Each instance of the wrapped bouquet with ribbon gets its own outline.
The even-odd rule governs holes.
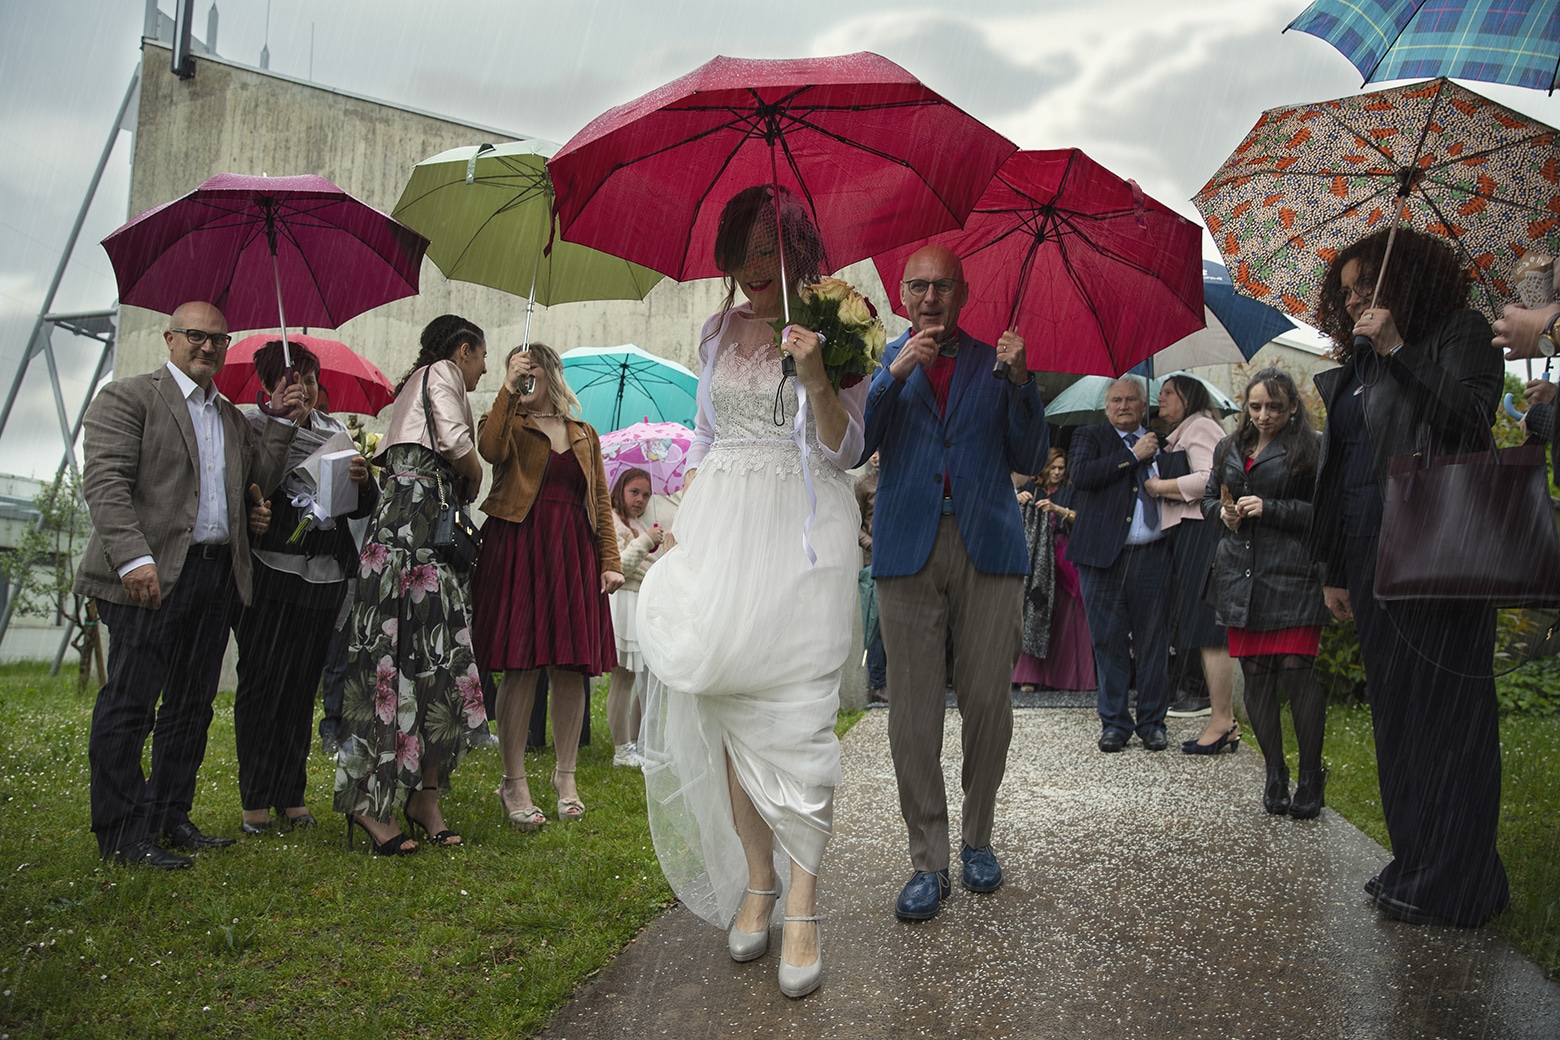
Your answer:
[[[851,386],[870,376],[879,365],[886,343],[886,330],[872,303],[846,281],[826,276],[816,283],[801,287],[799,303],[791,307],[789,320],[782,318],[773,323],[783,350],[786,331],[792,326],[804,327],[816,333],[820,340],[824,365],[831,383],[836,390]]]

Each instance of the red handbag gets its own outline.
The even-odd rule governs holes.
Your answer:
[[[1433,453],[1391,457],[1383,522],[1373,591],[1378,600],[1434,599],[1481,603],[1494,607],[1543,607],[1560,605],[1560,542],[1550,498],[1543,443],[1497,450],[1491,437],[1489,451],[1437,457]]]

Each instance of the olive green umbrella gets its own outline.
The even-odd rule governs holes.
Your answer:
[[[396,219],[431,240],[427,255],[448,278],[477,283],[510,292],[542,305],[608,299],[642,299],[663,276],[649,269],[553,236],[553,189],[545,163],[559,146],[536,138],[515,142],[458,147],[417,163],[393,212]]]

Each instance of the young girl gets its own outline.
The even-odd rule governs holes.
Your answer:
[[[1201,506],[1206,519],[1222,521],[1224,532],[1216,551],[1206,599],[1228,631],[1230,655],[1240,660],[1245,678],[1245,699],[1250,721],[1268,767],[1263,802],[1266,811],[1306,819],[1316,817],[1322,808],[1325,777],[1321,759],[1327,699],[1313,672],[1321,629],[1329,614],[1306,544],[1319,440],[1290,375],[1278,367],[1258,371],[1245,390],[1245,407],[1237,431],[1219,442]],[[1288,688],[1299,751],[1299,784],[1291,801],[1282,739],[1279,684]]]
[[[644,523],[644,516],[652,495],[650,475],[643,469],[630,468],[623,471],[614,482],[610,497],[624,583],[610,600],[619,663],[611,671],[607,710],[609,724],[615,749],[613,765],[638,768],[642,764],[636,744],[641,718],[641,696],[636,687],[637,677],[644,669],[634,622],[640,584],[664,540],[664,531],[657,525]]]

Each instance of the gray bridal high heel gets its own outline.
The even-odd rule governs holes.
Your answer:
[[[821,979],[821,926],[816,923],[820,921],[820,916],[787,916],[783,920],[787,922],[813,922],[819,930],[818,954],[811,964],[803,966],[794,966],[789,964],[782,958],[779,966],[778,977],[779,986],[783,994],[789,998],[798,999],[807,996],[819,986]]]
[[[728,948],[732,959],[737,962],[744,963],[763,957],[768,952],[769,940],[768,919],[766,915],[765,927],[757,932],[746,932],[737,927],[734,919],[728,934]],[[747,888],[745,893],[762,896],[778,897],[777,890],[756,890]]]

